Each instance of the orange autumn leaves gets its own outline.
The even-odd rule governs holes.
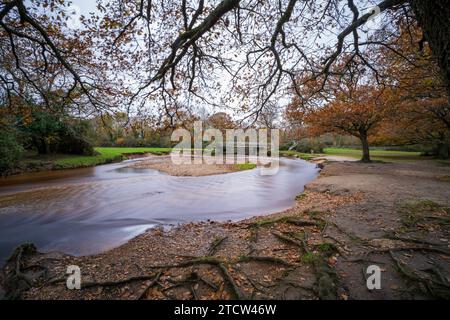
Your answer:
[[[314,100],[295,97],[286,110],[286,117],[292,125],[302,127],[308,136],[319,136],[325,133],[347,134],[357,137],[361,140],[363,148],[370,142],[384,145],[421,144],[433,147],[450,144],[450,110],[448,97],[440,75],[440,71],[427,45],[421,44],[422,34],[418,29],[407,29],[400,24],[402,32],[398,38],[391,39],[390,45],[373,52],[374,58],[377,62],[378,79],[372,79],[367,74],[355,72],[355,79],[346,79],[338,76],[331,79],[326,89],[327,95],[323,94]],[[312,96],[317,90],[318,79],[306,81],[300,76],[301,83],[306,84],[301,87],[300,94],[304,97]]]
[[[344,89],[337,90],[333,100],[321,107],[317,108],[306,108],[294,101],[287,109],[287,115],[288,119],[301,119],[301,122],[310,136],[319,136],[326,133],[344,134],[354,136],[360,139],[363,150],[362,161],[370,161],[369,148],[369,137],[374,135],[380,124],[388,115],[390,111],[390,102],[391,98],[388,90],[383,91],[369,85],[351,86],[351,85]]]
[[[365,135],[373,133],[379,124],[387,115],[389,111],[388,104],[388,95],[370,86],[362,86],[345,92],[340,92],[333,101],[329,103],[324,107],[309,111],[304,112],[304,121],[312,135],[318,135],[328,133],[349,134],[360,138]]]

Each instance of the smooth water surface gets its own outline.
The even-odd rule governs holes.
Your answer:
[[[30,242],[35,243],[40,251],[61,251],[76,255],[93,254],[119,245],[149,228],[159,225],[175,225],[180,223],[210,219],[218,221],[236,220],[283,210],[293,205],[296,195],[303,191],[304,186],[318,174],[315,165],[301,160],[281,159],[279,172],[273,176],[261,176],[258,169],[204,177],[174,177],[149,169],[139,169],[127,168],[129,161],[89,168],[28,174],[0,180],[0,263],[9,256],[14,248],[21,243]]]

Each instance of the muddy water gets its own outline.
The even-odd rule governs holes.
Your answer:
[[[61,251],[76,255],[93,254],[119,245],[149,228],[160,225],[174,225],[185,222],[211,219],[216,221],[237,220],[260,214],[273,213],[287,208],[293,204],[295,196],[303,190],[305,184],[316,176],[317,170],[313,164],[299,160],[282,159],[279,172],[272,176],[261,176],[258,169],[227,174],[199,177],[174,177],[149,169],[135,169],[127,168],[130,163],[125,162],[90,168],[32,174],[0,180],[0,264],[10,254],[15,246],[25,242],[34,242],[40,251]]]

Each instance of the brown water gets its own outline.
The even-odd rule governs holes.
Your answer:
[[[282,159],[279,172],[272,176],[261,176],[258,170],[252,170],[220,175],[197,177],[174,177],[149,169],[136,169],[126,168],[130,161],[90,168],[29,174],[0,180],[0,263],[11,254],[14,247],[25,242],[35,243],[40,251],[61,251],[76,255],[94,254],[119,245],[149,228],[161,225],[166,226],[193,221],[200,221],[209,219],[218,221],[237,220],[257,215],[280,211],[292,205],[297,194],[303,191],[304,185],[316,176],[317,170],[313,164],[300,160]]]

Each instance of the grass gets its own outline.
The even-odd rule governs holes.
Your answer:
[[[57,169],[63,169],[94,166],[124,160],[127,154],[143,154],[147,153],[158,154],[166,154],[170,152],[171,148],[153,148],[139,147],[135,148],[109,147],[98,147],[94,149],[99,153],[94,156],[58,155],[31,157],[23,161],[27,167],[34,167],[39,168],[50,164]],[[381,150],[371,150],[371,159],[376,161],[393,162],[422,160],[426,160],[431,158],[420,156],[420,152],[391,151]],[[361,157],[361,150],[348,148],[325,148],[323,152],[327,155],[333,155],[350,157],[358,159]],[[280,156],[295,157],[305,160],[309,160],[316,157],[323,156],[323,154],[314,154],[302,153],[295,151],[284,151],[280,151]],[[256,164],[251,163],[235,164],[237,170],[250,170],[255,168]],[[441,165],[450,165],[450,160],[438,160]]]
[[[320,255],[318,253],[308,252],[309,253],[305,253],[301,258],[301,259],[304,263],[313,264],[318,261],[320,260]]]
[[[382,162],[411,162],[423,160],[433,161],[443,166],[450,166],[450,160],[438,160],[428,156],[422,156],[420,152],[398,151],[375,149],[371,149],[370,154],[371,160]],[[331,156],[339,156],[352,158],[360,160],[362,156],[362,150],[351,148],[324,148],[323,154],[316,154],[302,153],[292,150],[289,151],[285,150],[280,150],[280,156],[299,158],[305,160],[309,160],[326,155]]]
[[[86,167],[109,163],[119,161],[126,159],[126,154],[146,154],[144,153],[163,154],[168,153],[172,150],[169,148],[122,148],[118,147],[114,148],[99,147],[94,150],[98,152],[98,155],[92,156],[77,156],[63,155],[53,161],[56,167],[56,168],[65,169],[69,168]]]
[[[420,152],[395,151],[389,150],[381,150],[373,149],[370,150],[371,160],[390,162],[415,161],[413,160],[426,160],[430,158],[428,157],[421,156]],[[362,151],[358,149],[344,148],[325,148],[324,151],[325,155],[342,156],[358,159],[362,158]]]
[[[316,249],[327,256],[329,256],[333,254],[338,252],[338,250],[335,244],[331,243],[323,243],[316,245]]]
[[[46,169],[68,169],[94,166],[104,164],[121,161],[127,159],[127,155],[132,154],[144,154],[149,153],[159,155],[171,153],[172,148],[156,148],[138,147],[134,148],[122,147],[96,147],[95,150],[98,155],[90,156],[83,156],[62,154],[42,155],[30,155],[22,161],[25,167],[39,170]],[[235,168],[240,171],[253,169],[257,167],[257,165],[253,163],[245,163],[241,164],[235,164]]]
[[[168,154],[171,150],[171,148],[151,148],[139,147],[135,148],[107,147],[98,147],[94,150],[99,154],[92,156],[54,155],[46,160],[53,163],[55,168],[60,169],[64,169],[94,166],[109,163],[121,161],[126,159],[128,154],[143,154],[150,153],[159,155],[164,154]],[[248,170],[256,168],[256,164],[251,163],[235,164],[236,169],[240,171],[244,170]],[[43,161],[42,160],[35,160],[37,161]]]
[[[253,169],[257,167],[257,165],[253,163],[243,163],[241,164],[236,164],[234,165],[237,170],[241,171],[245,170],[249,170]]]
[[[57,155],[51,160],[57,168],[63,169],[68,168],[87,167],[119,161],[126,159],[126,154],[142,154],[146,153],[161,154],[166,154],[172,150],[169,148],[148,148],[142,147],[132,148],[110,147],[99,147],[94,149],[100,154],[93,156],[83,156]],[[420,154],[413,152],[387,151],[376,150],[371,151],[373,160],[384,160],[382,161],[392,160],[420,158]],[[333,148],[327,148],[323,151],[328,155],[339,155],[360,158],[362,151],[355,149]],[[280,156],[285,156],[296,157],[304,160],[308,160],[321,155],[319,154],[314,154],[302,153],[294,151],[280,151]],[[257,166],[253,163],[235,164],[237,170],[248,170],[253,169]]]
[[[279,154],[281,155],[279,156],[290,157],[294,157],[299,158],[305,160],[310,160],[317,157],[321,156],[321,154],[317,154],[301,153],[296,151],[290,150],[280,150]]]
[[[297,195],[295,199],[295,200],[299,201],[303,200],[307,198],[307,194],[306,193],[302,193],[298,195]]]

